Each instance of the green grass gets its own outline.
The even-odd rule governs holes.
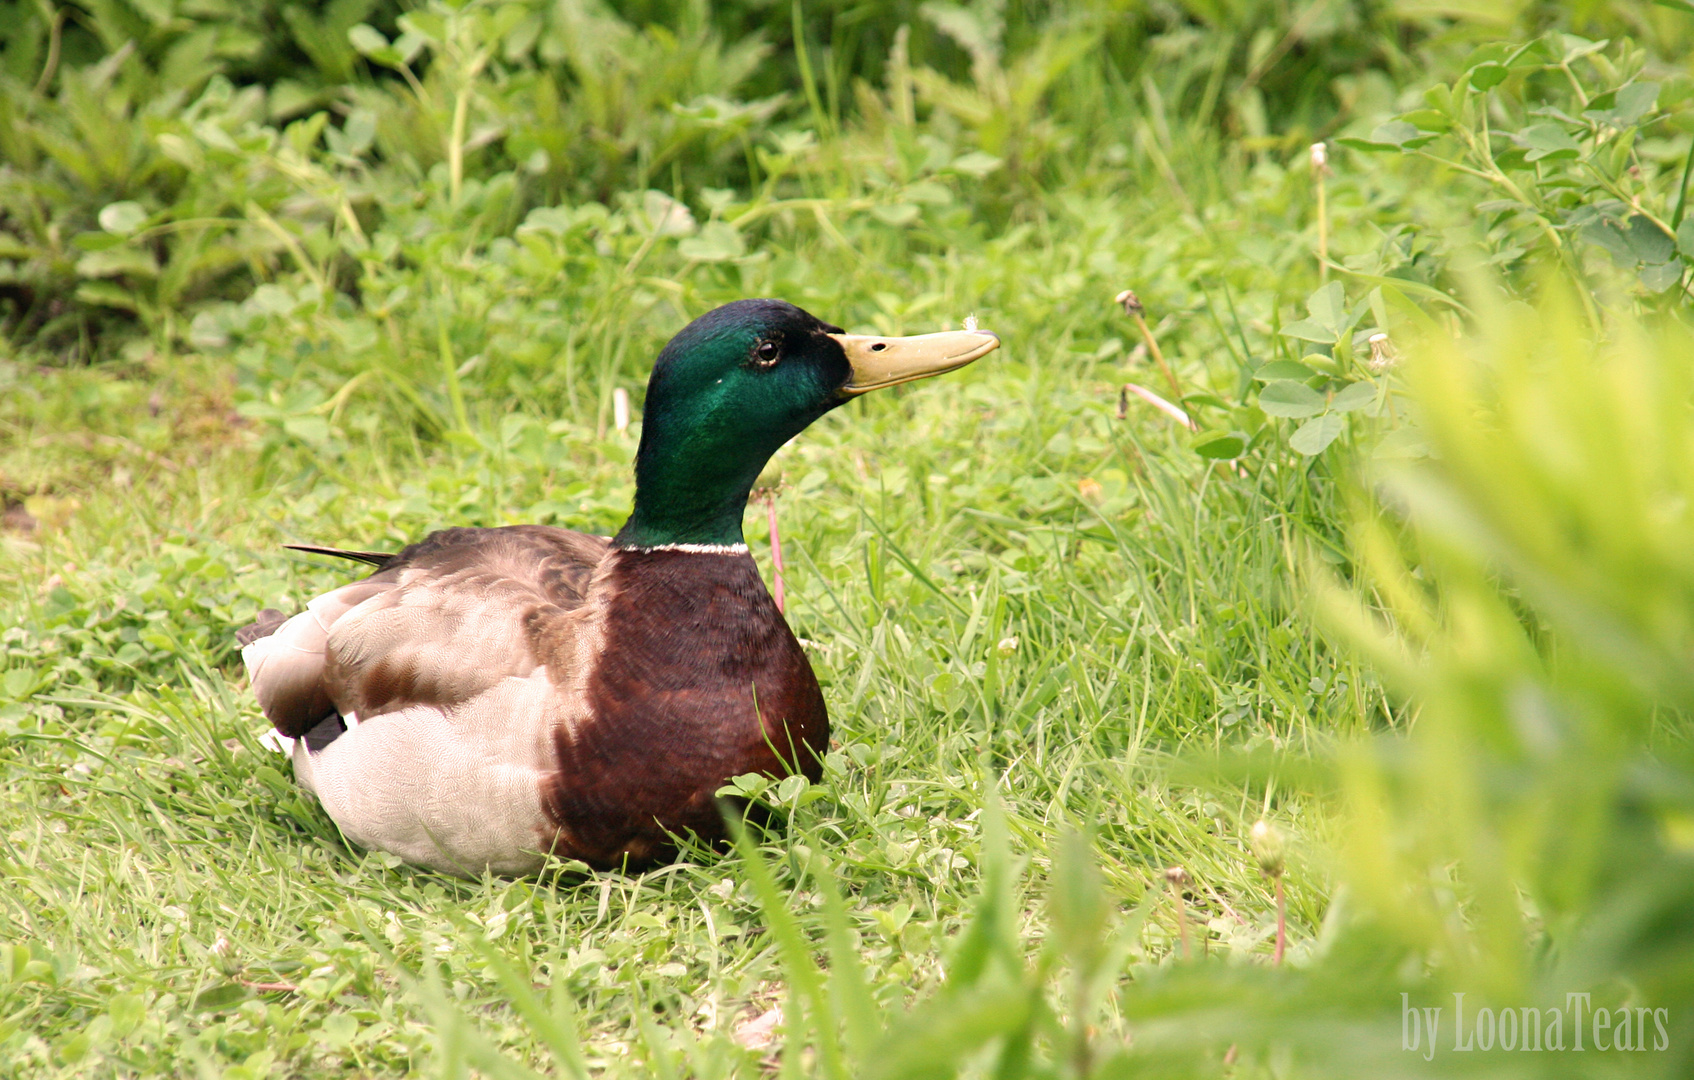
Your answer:
[[[469,396],[478,436],[417,453],[371,404],[349,404],[325,453],[250,427],[190,390],[213,377],[206,366],[158,378],[160,420],[134,427],[106,403],[134,379],[14,370],[8,471],[79,505],[58,525],[6,540],[11,669],[37,673],[8,708],[6,836],[10,880],[1,936],[54,973],[19,979],[10,1047],[48,1075],[86,1032],[86,1067],[147,1069],[202,1052],[209,1062],[245,1060],[261,1048],[301,1070],[422,1068],[428,1011],[396,987],[394,970],[444,963],[442,978],[467,1008],[502,996],[475,947],[499,911],[503,953],[577,993],[586,1055],[640,1073],[650,1048],[633,1018],[649,1008],[699,1069],[720,1074],[756,1058],[728,1034],[786,992],[737,857],[701,858],[643,876],[567,875],[472,886],[351,852],[254,739],[266,726],[245,694],[229,634],[261,605],[297,606],[346,571],[280,552],[285,540],[384,543],[442,524],[550,520],[600,530],[615,525],[629,497],[633,435],[601,432],[599,406],[614,381],[633,388],[673,302],[659,300],[623,365],[579,376],[576,410],[516,407],[501,417],[493,394]],[[803,844],[833,859],[878,1002],[897,1009],[937,980],[977,890],[981,821],[995,776],[1016,846],[1038,882],[1050,841],[1070,824],[1092,824],[1117,905],[1162,894],[1162,870],[1183,865],[1197,882],[1188,917],[1206,948],[1244,956],[1269,952],[1267,888],[1242,846],[1246,829],[1269,805],[1294,833],[1305,834],[1313,806],[1255,790],[1217,796],[1171,786],[1161,765],[1182,747],[1296,745],[1382,723],[1385,704],[1370,675],[1324,646],[1296,613],[1288,574],[1308,518],[1328,512],[1324,489],[1291,462],[1239,477],[1208,465],[1151,409],[1115,419],[1124,348],[1102,352],[1130,327],[1110,302],[1120,279],[1064,266],[1091,253],[1035,237],[1006,250],[1017,264],[998,272],[980,255],[930,259],[928,291],[951,297],[932,314],[890,321],[926,330],[972,310],[1006,337],[1006,349],[958,377],[883,396],[830,416],[777,457],[791,622],[813,645],[839,742],[824,781],[770,850]],[[1289,882],[1296,940],[1320,921],[1326,885],[1305,868]],[[1177,930],[1168,905],[1153,913],[1132,953],[1145,963],[1169,954]],[[119,993],[148,1005],[134,1030],[88,1028]],[[975,298],[1017,283],[1073,275],[1007,311]],[[300,994],[242,995],[228,974],[297,984]],[[683,279],[703,302],[738,294],[735,284]],[[1054,331],[1055,302],[1073,306],[1075,329]],[[749,514],[749,535],[763,564],[765,527]],[[250,997],[196,1010],[197,994]],[[819,280],[818,292],[843,295],[865,286]],[[868,258],[860,276],[893,277]]]
[[[1066,68],[1051,118],[1012,93],[986,121],[931,80],[922,117],[903,119],[894,88],[866,89],[832,138],[807,136],[844,93],[831,85],[746,148],[748,177],[701,150],[675,150],[732,188],[671,184],[696,221],[667,236],[671,196],[633,188],[558,209],[515,162],[474,156],[461,181],[404,142],[430,109],[390,93],[383,159],[332,152],[300,127],[305,195],[252,205],[237,229],[257,275],[126,323],[127,343],[63,351],[118,359],[76,367],[21,341],[0,362],[0,633],[0,1071],[21,1077],[483,1075],[737,1076],[1530,1075],[1680,1075],[1694,1042],[1680,1012],[1673,1052],[1602,1058],[1417,1057],[1399,1052],[1400,993],[1433,1003],[1455,989],[1502,1006],[1550,1002],[1577,986],[1614,1005],[1687,1005],[1688,795],[1683,538],[1688,424],[1681,255],[1605,201],[1621,191],[1671,225],[1688,82],[1623,43],[1597,61],[1551,59],[1501,85],[1489,123],[1652,75],[1666,88],[1625,159],[1597,120],[1582,152],[1527,171],[1504,137],[1478,151],[1462,125],[1426,151],[1479,169],[1473,184],[1419,156],[1337,152],[1326,196],[1340,307],[1319,289],[1315,197],[1299,130],[1232,141],[1190,98],[1146,83],[1108,146],[1076,137],[1112,71]],[[668,334],[716,302],[779,294],[852,329],[923,333],[975,314],[1006,346],[967,371],[858,401],[818,423],[775,459],[791,623],[808,645],[835,722],[823,783],[748,786],[783,812],[772,832],[638,876],[555,866],[536,879],[462,882],[353,850],[257,738],[267,727],[246,692],[232,633],[262,607],[296,608],[348,570],[281,551],[282,542],[392,547],[442,525],[537,521],[608,532],[627,510],[636,433],[611,430],[612,390],[636,393]],[[1259,408],[1264,363],[1305,359],[1317,397],[1365,384],[1390,406],[1335,416],[1340,439],[1313,455],[1288,440],[1314,414]],[[1246,445],[1238,463],[1200,457],[1186,432],[1119,387],[1163,385],[1113,295],[1136,289],[1202,427]],[[1422,41],[1422,62],[1324,121],[1361,140],[1434,79],[1459,80],[1453,35]],[[1285,835],[1289,956],[1273,966],[1276,903],[1247,835],[1262,817]],[[1061,20],[977,78],[1038,78],[1028,60],[1069,31]],[[1387,329],[1410,374],[1369,369],[1361,331]],[[1251,97],[1222,30],[1211,41],[1238,120]],[[735,1031],[777,1005],[786,1015],[769,1048],[746,1048]],[[1530,202],[1479,213],[1497,161]],[[1600,321],[1569,320],[1565,277],[1586,282]],[[274,182],[265,132],[245,127],[247,164]],[[294,245],[261,243],[256,222],[275,210]],[[747,536],[768,573],[764,514],[751,512]]]

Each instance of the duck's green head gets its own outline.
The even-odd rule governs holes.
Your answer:
[[[774,451],[825,413],[864,392],[945,372],[969,363],[999,346],[995,334],[974,330],[905,337],[850,335],[781,300],[758,299],[733,302],[702,315],[677,334],[659,355],[648,386],[636,466],[637,490],[633,512],[614,541],[619,547],[642,548],[679,544],[730,545],[743,543],[741,519],[753,484]]]

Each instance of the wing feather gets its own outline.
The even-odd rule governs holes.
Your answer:
[[[525,678],[547,662],[572,621],[564,617],[582,605],[594,572],[609,547],[605,539],[543,526],[513,526],[498,529],[445,529],[396,554],[378,574],[319,596],[270,634],[245,645],[243,652],[261,708],[281,733],[297,738],[333,712],[361,719],[418,705],[449,710],[480,695],[506,678]]]

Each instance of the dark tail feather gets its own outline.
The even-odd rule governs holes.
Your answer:
[[[237,629],[235,636],[238,644],[244,647],[255,641],[272,635],[288,619],[283,613],[274,609],[264,609],[257,615],[255,623]]]
[[[380,568],[384,567],[394,559],[396,553],[348,550],[308,545],[284,544],[287,549],[366,563]]]

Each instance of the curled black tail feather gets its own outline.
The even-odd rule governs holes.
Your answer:
[[[286,549],[362,562],[381,568],[385,567],[395,559],[397,553],[348,550],[308,545],[284,544]]]
[[[274,609],[263,609],[256,617],[256,622],[238,629],[235,634],[237,643],[243,648],[255,641],[272,635],[288,619],[283,613]]]

